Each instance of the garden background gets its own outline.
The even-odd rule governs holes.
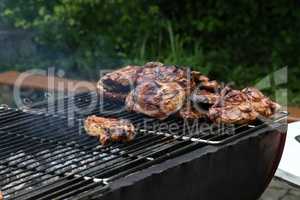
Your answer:
[[[288,65],[288,84],[268,88],[265,92],[271,93],[280,87],[288,88],[289,104],[300,104],[300,88],[298,78],[300,74],[300,2],[295,0],[254,0],[219,0],[209,1],[187,0],[183,1],[163,0],[20,0],[0,0],[0,71],[17,70],[22,71],[34,68],[46,68],[54,66],[65,70],[68,77],[92,80],[97,80],[99,69],[115,68],[128,64],[143,64],[148,61],[157,60],[164,63],[188,66],[207,74],[213,78],[235,84],[239,88],[249,85],[253,85],[264,77]]]

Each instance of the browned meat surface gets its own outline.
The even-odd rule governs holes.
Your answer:
[[[163,83],[156,81],[144,81],[136,86],[136,88],[127,96],[126,101],[126,106],[129,111],[132,111],[145,114],[146,115],[160,119],[164,119],[181,109],[185,101],[186,95],[184,90],[178,83],[174,82],[167,83]]]
[[[250,87],[242,90],[243,93],[245,93],[251,102],[254,109],[257,112],[261,115],[265,117],[268,117],[272,115],[277,111],[280,109],[280,105],[272,101],[262,93],[262,92],[255,88],[251,87]]]
[[[203,75],[199,75],[198,78],[199,82],[200,80],[200,86],[199,84],[200,88],[207,90],[214,91],[215,91],[219,90],[221,86],[217,81],[213,80],[211,80],[207,77]]]
[[[0,200],[1,200],[5,199],[3,198],[3,194],[0,190]]]
[[[141,84],[142,83],[146,80],[150,80],[157,81],[162,83],[166,83],[175,82],[177,83],[185,89],[192,89],[196,86],[195,79],[195,74],[191,73],[188,69],[181,68],[174,66],[168,66],[161,64],[163,63],[155,62],[149,62],[151,63],[146,63],[142,70],[139,74],[137,80],[137,84]]]
[[[172,65],[168,66],[158,62],[148,62],[143,67],[133,66],[128,66],[115,71],[102,77],[98,84],[99,90],[107,97],[124,102],[128,110],[140,113],[160,119],[164,119],[173,114],[185,119],[198,119],[207,116],[213,121],[217,122],[241,124],[252,121],[259,115],[268,117],[275,113],[280,106],[265,96],[258,90],[254,88],[246,88],[242,91],[237,90],[233,90],[228,87],[223,88],[221,84],[216,81],[210,79],[199,72],[193,71]],[[209,110],[209,114],[205,114],[194,107],[188,108],[187,106],[183,106],[184,102],[188,104],[200,105]]]
[[[176,66],[168,66],[158,62],[151,62],[144,65],[143,69],[140,73],[136,82],[138,86],[148,80],[153,81],[157,81],[164,84],[177,83],[185,90],[185,99],[189,99],[189,97],[193,91],[200,84],[201,88],[206,88],[209,90],[214,90],[218,89],[219,85],[216,81],[210,81],[207,77],[203,76],[200,72],[192,71],[184,68],[180,68]],[[177,116],[181,117],[185,119],[197,119],[205,117],[202,112],[198,112],[194,109],[181,108]],[[212,105],[216,100],[217,96],[212,93],[207,91],[207,93],[204,102],[204,93],[202,97],[203,101],[202,103],[209,103],[206,101],[210,101]],[[172,113],[175,111],[168,110],[166,115],[161,116],[161,112],[157,109],[151,108],[154,110],[159,112],[154,112],[155,114],[147,115],[154,117],[162,118],[163,119],[170,115],[167,113]],[[146,109],[147,111],[144,109],[141,109],[141,105],[145,99],[136,105],[136,109],[130,109],[140,113],[143,110],[145,114],[149,113],[150,109]],[[151,102],[151,106],[155,108],[156,103]],[[135,103],[131,103],[132,108]],[[149,102],[144,104],[149,105]],[[131,100],[131,97],[127,98]],[[132,100],[127,102],[133,102]],[[171,106],[174,108],[174,104]],[[152,90],[148,88],[147,90]],[[161,107],[160,105],[157,107]],[[201,98],[201,96],[198,97]]]
[[[183,119],[191,120],[202,119],[207,118],[207,111],[203,110],[199,108],[194,108],[191,104],[190,106],[186,105],[182,107],[183,108],[179,110],[181,111],[179,111],[177,116],[178,116]]]
[[[135,136],[135,129],[133,125],[129,121],[125,120],[121,120],[113,118],[106,118],[94,116],[91,116],[86,119],[84,124],[85,130],[86,130],[88,135],[94,136],[99,138],[99,140],[102,145],[106,145],[110,143],[111,142],[127,142],[133,140]]]
[[[139,70],[143,69],[142,68],[138,66],[132,66],[130,65],[125,67],[107,74],[106,75],[102,77],[98,83],[98,88],[105,91],[110,92],[115,92],[119,93],[128,94],[132,89],[138,76]]]
[[[209,109],[209,116],[212,121],[219,123],[235,124],[239,124],[248,123],[255,120],[257,118],[258,114],[254,109],[251,103],[246,94],[238,90],[233,90],[227,87],[222,90],[221,94],[221,98]]]
[[[103,95],[103,97],[108,98],[112,100],[117,101],[123,103],[124,103],[126,98],[128,94],[125,94],[117,92],[113,92],[105,90],[103,87],[98,85],[98,90],[101,95]]]
[[[220,98],[220,94],[213,92],[207,91],[209,90],[199,89],[194,91],[191,96],[191,101],[195,103],[209,104],[213,104]]]

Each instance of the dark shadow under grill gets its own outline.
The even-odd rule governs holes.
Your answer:
[[[227,143],[256,131],[277,124],[273,122],[286,117],[286,113],[281,113],[273,119],[268,121],[258,121],[250,125],[232,126],[211,124],[203,127],[204,122],[187,122],[172,117],[163,121],[155,120],[140,114],[125,112],[114,112],[121,106],[113,102],[104,101],[101,105],[97,93],[79,94],[74,99],[67,98],[57,101],[38,104],[29,109],[17,110],[3,107],[0,111],[0,187],[6,199],[88,199],[95,194],[99,195],[110,190],[110,184],[119,179],[140,171],[154,165],[204,147],[208,145],[219,145]],[[83,120],[86,116],[92,114],[124,118],[129,119],[137,128],[138,134],[135,140],[126,144],[112,144],[108,146],[101,146],[96,139],[86,135],[83,126]],[[80,111],[87,110],[91,102],[95,102],[95,108],[80,115]],[[169,129],[170,124],[175,124],[176,128],[171,133]]]

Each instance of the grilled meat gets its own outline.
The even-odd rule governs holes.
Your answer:
[[[136,88],[127,96],[126,101],[126,106],[129,111],[132,111],[145,114],[146,115],[160,119],[164,119],[181,109],[185,101],[186,95],[184,90],[178,83],[174,82],[163,83],[156,81],[144,81],[136,86]]]
[[[3,194],[0,190],[0,200],[1,200],[5,199],[3,198]]]
[[[127,94],[131,91],[135,84],[139,72],[142,68],[138,66],[132,66],[130,65],[115,71],[107,74],[100,79],[97,86],[101,93],[102,92],[103,92],[105,96],[115,99],[121,99],[125,100]]]
[[[128,110],[140,113],[160,119],[164,119],[175,113],[182,118],[187,119],[198,119],[207,116],[206,113],[192,107],[183,106],[184,102],[188,104],[196,104],[206,107],[209,111],[208,115],[211,120],[217,122],[241,124],[252,121],[259,115],[267,117],[271,116],[280,106],[266,97],[258,90],[254,88],[245,88],[243,91],[233,90],[228,87],[223,88],[217,81],[211,80],[199,72],[193,71],[175,66],[168,66],[158,62],[148,62],[143,67],[133,66],[128,66],[115,71],[102,77],[98,84],[99,89],[105,96],[125,103]]]
[[[198,108],[196,108],[191,105],[184,105],[179,111],[177,115],[179,117],[183,119],[190,120],[204,119],[207,118],[207,112],[205,110]]]
[[[189,96],[199,83],[203,89],[210,90],[214,90],[220,86],[216,81],[211,81],[205,76],[200,73],[201,72],[192,71],[188,69],[175,66],[168,66],[163,64],[159,62],[149,62],[142,67],[130,65],[110,73],[109,73],[102,77],[98,83],[98,89],[103,92],[104,96],[109,97],[113,99],[124,101],[127,94],[131,91],[138,85],[142,83],[147,80],[157,81],[163,83],[176,82],[186,90],[186,94]]]
[[[255,120],[257,118],[258,114],[254,109],[251,103],[246,94],[238,90],[233,90],[228,87],[226,87],[222,90],[220,99],[209,109],[209,116],[211,120],[218,123],[239,124],[248,123]]]
[[[257,112],[261,115],[265,117],[268,117],[272,115],[277,111],[280,109],[280,105],[270,100],[268,97],[264,96],[262,92],[255,88],[251,87],[250,87],[242,90],[243,93],[245,93],[251,102],[254,109]]]
[[[200,88],[211,91],[215,91],[219,90],[221,86],[218,82],[214,80],[210,80],[209,78],[205,76],[200,74],[198,77],[198,79],[200,82]]]
[[[149,62],[151,63],[146,63],[142,70],[139,74],[137,80],[137,85],[142,83],[146,80],[150,80],[157,81],[163,83],[176,82],[186,90],[191,90],[196,86],[195,79],[195,74],[191,73],[188,69],[180,68],[176,66],[168,66],[161,64],[163,63],[155,62]]]
[[[216,101],[220,98],[220,94],[208,91],[209,90],[199,89],[201,90],[196,90],[192,93],[191,98],[190,96],[192,102],[197,103],[208,104],[212,105],[212,104],[216,103]]]
[[[106,145],[110,143],[111,142],[127,142],[133,140],[135,136],[135,129],[133,125],[127,120],[121,120],[113,118],[106,118],[94,116],[91,116],[86,119],[84,124],[85,130],[86,130],[88,135],[94,136],[99,138],[99,140],[102,145]]]
[[[218,89],[219,85],[216,81],[210,81],[207,77],[203,76],[200,72],[193,71],[175,66],[166,66],[161,63],[157,62],[151,62],[144,65],[143,71],[140,71],[139,75],[136,82],[138,88],[140,84],[143,84],[147,80],[152,81],[156,81],[165,85],[172,83],[177,83],[182,87],[185,92],[185,99],[189,99],[188,96],[190,96],[193,90],[195,90],[198,84],[201,84],[201,88],[206,88],[210,90]],[[176,111],[178,106],[171,105],[176,109],[170,110],[166,110],[168,114],[162,115],[159,109],[141,109],[141,105],[145,99],[143,99],[136,105],[136,109],[130,109],[137,112],[141,112],[150,116],[164,119],[165,118],[175,111]],[[182,108],[183,110],[180,109],[178,116],[185,119],[196,119],[203,118],[205,115],[201,112],[199,112],[192,108],[193,109]],[[128,107],[133,107],[132,99],[133,93],[127,102],[131,102]],[[213,93],[209,97],[208,94],[206,98],[213,102]],[[152,110],[159,111],[155,114],[149,114],[147,113]],[[152,107],[158,103],[158,102],[155,103],[151,102]],[[184,98],[180,98],[181,100],[180,104]],[[146,106],[150,104],[145,102]],[[148,91],[152,89],[147,88]],[[202,103],[207,103],[206,101]]]

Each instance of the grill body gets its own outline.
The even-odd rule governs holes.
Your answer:
[[[214,200],[226,199],[231,200],[249,200],[258,199],[267,187],[277,168],[282,154],[286,135],[285,133],[286,127],[282,126],[281,130],[262,130],[254,134],[239,139],[232,143],[217,147],[209,146],[175,158],[151,167],[129,177],[115,181],[111,186],[111,191],[95,199],[115,200],[124,199],[132,200],[137,199],[182,199],[193,200],[197,199]]]
[[[233,132],[226,127],[209,127],[215,134],[211,134],[205,128],[187,137],[180,127],[175,134],[166,134],[158,131],[153,124],[162,122],[132,113],[105,113],[97,109],[100,105],[84,114],[73,113],[75,103],[77,108],[87,110],[90,101],[96,101],[100,98],[94,94],[83,94],[77,96],[72,100],[65,98],[60,102],[56,102],[52,105],[42,103],[29,110],[16,110],[8,108],[0,108],[0,190],[4,193],[5,199],[42,200],[51,199],[102,199],[106,200],[163,199],[194,199],[217,200],[221,199],[238,200],[250,200],[257,199],[263,192],[272,178],[279,163],[283,150],[287,129],[284,116],[279,120],[256,124],[252,126],[246,125],[235,127]],[[82,120],[88,115],[92,114],[104,116],[130,119],[138,129],[138,136],[132,143],[124,144],[112,144],[108,146],[100,146],[98,140],[85,135],[82,125]],[[56,114],[36,112],[36,108],[41,108],[46,106]],[[117,106],[111,102],[104,102],[109,111]],[[150,124],[144,132],[139,126],[148,120]],[[178,120],[173,118],[163,123],[175,123],[185,127]]]

